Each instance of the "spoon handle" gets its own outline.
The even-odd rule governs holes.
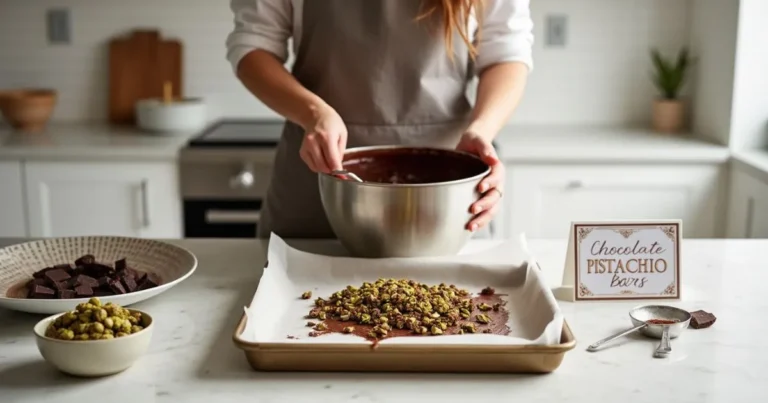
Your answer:
[[[604,344],[612,341],[626,335],[636,331],[646,326],[646,324],[644,323],[636,326],[605,338],[598,341],[587,347],[587,351],[593,352],[598,350],[600,346]]]
[[[333,175],[341,178],[344,179],[344,177],[348,177],[357,182],[362,182],[364,181],[355,174],[346,170],[335,170],[330,173]]]
[[[671,346],[669,330],[670,332],[670,326],[663,326],[662,337],[658,347],[655,352],[654,356],[658,358],[662,358],[668,355],[672,351]]]

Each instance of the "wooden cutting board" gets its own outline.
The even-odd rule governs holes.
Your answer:
[[[115,38],[109,42],[109,121],[114,124],[127,125],[135,125],[135,106],[137,101],[148,98],[163,98],[163,86],[166,81],[172,83],[172,91],[174,98],[182,98],[182,67],[183,49],[180,41],[163,39],[157,30],[135,30],[127,37]]]

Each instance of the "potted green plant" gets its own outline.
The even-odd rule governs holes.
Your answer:
[[[664,58],[657,49],[653,49],[651,53],[654,69],[653,81],[661,96],[654,101],[653,110],[653,128],[658,132],[673,133],[682,131],[685,124],[685,106],[680,97],[680,92],[686,81],[690,60],[687,48],[682,48],[678,54],[675,60]]]

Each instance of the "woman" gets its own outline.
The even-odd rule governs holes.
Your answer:
[[[316,175],[340,168],[345,148],[369,145],[401,144],[451,147],[477,155],[491,166],[491,173],[478,185],[482,197],[469,208],[473,216],[466,228],[474,232],[489,223],[503,194],[504,171],[491,142],[516,107],[523,93],[529,71],[532,67],[532,23],[527,0],[230,0],[235,17],[235,29],[227,38],[228,58],[244,86],[267,106],[286,118],[287,122],[277,149],[276,159],[259,230],[259,237],[268,237],[272,231],[283,237],[306,238],[330,238],[335,237],[322,209]],[[480,78],[474,108],[466,97],[467,84],[477,74]],[[291,74],[284,67],[291,37],[296,58]]]

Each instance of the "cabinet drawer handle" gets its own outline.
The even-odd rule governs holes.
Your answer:
[[[260,220],[260,211],[237,211],[215,210],[208,210],[205,216],[206,222],[212,224],[259,224]]]
[[[148,181],[144,179],[141,183],[141,191],[142,213],[142,224],[144,228],[148,228],[150,225],[149,202],[148,199]]]
[[[569,182],[568,183],[566,186],[568,189],[575,189],[583,187],[583,182],[582,182],[578,180],[574,180]]]

